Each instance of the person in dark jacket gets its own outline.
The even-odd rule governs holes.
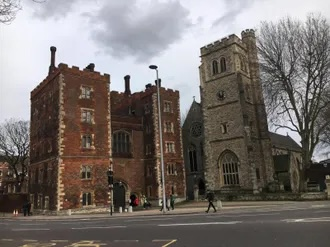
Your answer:
[[[204,212],[208,213],[210,209],[211,206],[214,210],[215,213],[217,211],[214,205],[213,206],[214,197],[214,193],[210,191],[209,191],[206,196],[206,200],[207,199],[209,203],[208,205],[208,209]]]

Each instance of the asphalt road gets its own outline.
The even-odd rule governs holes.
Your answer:
[[[197,246],[206,247],[210,246],[221,247],[251,246],[256,247],[296,247],[330,247],[330,204],[317,203],[307,204],[303,207],[299,206],[263,208],[244,209],[223,211],[208,214],[204,213],[175,215],[162,215],[131,217],[84,218],[78,219],[67,218],[52,220],[31,220],[27,218],[23,220],[8,219],[0,221],[0,247],[49,247],[53,246],[60,247],[98,247],[102,246],[125,247],[131,246],[138,247],[168,247]]]

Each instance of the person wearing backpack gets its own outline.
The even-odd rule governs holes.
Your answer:
[[[214,193],[210,191],[209,191],[206,196],[206,200],[207,199],[209,203],[208,205],[208,209],[204,212],[208,213],[210,209],[211,206],[214,210],[214,212],[218,212],[217,211],[214,205],[213,206],[214,197]]]

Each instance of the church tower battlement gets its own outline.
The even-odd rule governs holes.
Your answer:
[[[250,190],[256,193],[266,186],[273,178],[273,166],[270,140],[268,134],[267,118],[261,89],[255,32],[252,28],[241,32],[241,39],[234,34],[205,46],[200,49],[201,54],[200,77],[200,88],[205,135],[205,175],[207,189],[219,191],[229,191],[239,189]]]

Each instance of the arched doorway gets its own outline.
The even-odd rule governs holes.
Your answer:
[[[205,193],[205,184],[203,180],[204,179],[200,179],[198,183],[199,195],[204,195]]]
[[[115,184],[114,182],[113,193],[113,201],[115,209],[120,207],[125,208],[125,204],[126,204],[125,200],[126,190],[124,184],[123,184],[120,182],[116,182]]]

